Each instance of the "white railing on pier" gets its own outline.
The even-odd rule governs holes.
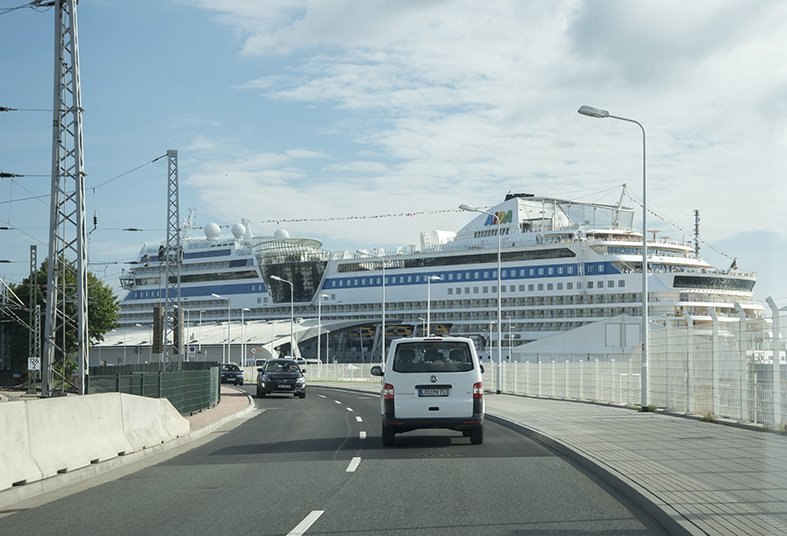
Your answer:
[[[772,338],[773,325],[747,321],[718,323],[713,327],[673,326],[651,331],[648,358],[649,401],[654,408],[710,419],[724,419],[745,423],[756,423],[768,428],[783,430],[787,427],[787,367],[784,341]],[[636,407],[641,401],[640,352],[595,354],[526,353],[526,345],[514,353],[515,361],[503,363],[501,392],[520,395]],[[309,366],[308,378],[314,381],[379,383],[380,379],[369,374],[372,363],[334,363]],[[487,390],[498,391],[496,362],[484,361],[484,385]],[[779,325],[787,328],[787,317],[782,317]],[[774,365],[774,358],[778,364],[778,371]]]

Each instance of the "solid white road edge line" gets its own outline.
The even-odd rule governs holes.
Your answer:
[[[294,529],[287,534],[287,536],[302,536],[317,520],[324,512],[324,510],[314,510],[309,513]]]
[[[361,461],[361,457],[353,457],[350,462],[346,470],[346,472],[355,472],[359,465]]]

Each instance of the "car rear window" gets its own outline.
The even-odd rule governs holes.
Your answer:
[[[397,345],[393,361],[393,370],[399,372],[463,372],[472,370],[474,366],[472,360],[470,349],[466,343],[460,342],[411,342]]]

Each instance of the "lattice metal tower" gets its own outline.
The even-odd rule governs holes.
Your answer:
[[[46,313],[42,376],[42,397],[51,396],[54,387],[66,391],[66,385],[72,385],[81,394],[85,393],[88,353],[87,266],[82,117],[77,27],[77,0],[55,0],[55,49],[52,161]],[[76,348],[73,353],[77,363],[78,375],[75,383],[67,367],[69,348]]]
[[[183,252],[181,239],[179,209],[178,163],[176,150],[167,150],[168,170],[167,217],[167,239],[164,253],[165,271],[165,325],[164,342],[166,350],[166,367],[173,369],[180,369],[183,353],[183,328],[181,298],[181,269]]]

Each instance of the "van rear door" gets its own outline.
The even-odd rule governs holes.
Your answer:
[[[461,341],[443,341],[439,339],[429,340],[402,341],[395,349],[391,369],[386,376],[386,381],[394,386],[394,405],[395,417],[403,419],[438,418],[458,418],[473,417],[473,386],[479,373],[478,366],[472,359],[472,354],[466,343]]]

